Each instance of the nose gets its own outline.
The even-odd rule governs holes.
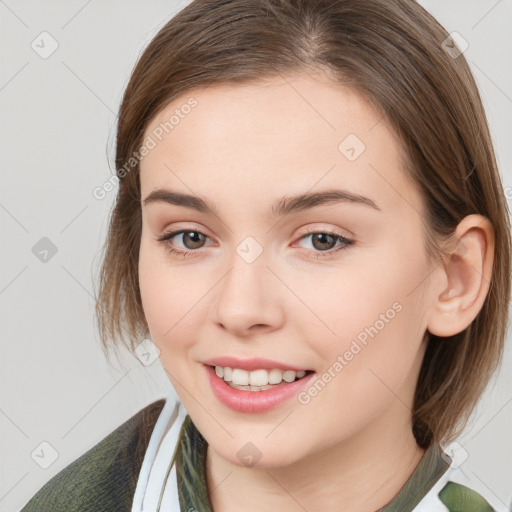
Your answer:
[[[269,332],[280,328],[284,321],[284,301],[282,284],[268,267],[265,259],[261,255],[255,262],[249,263],[235,253],[231,268],[218,285],[215,312],[217,324],[237,337],[246,338],[258,333]]]

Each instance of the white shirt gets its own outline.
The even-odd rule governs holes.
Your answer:
[[[153,430],[139,475],[131,512],[156,512],[161,493],[165,482],[165,488],[160,509],[162,511],[174,511],[178,512],[180,508],[177,485],[176,469],[174,464],[166,482],[166,476],[175,447],[176,447],[180,430],[187,413],[181,402],[175,398],[166,397],[166,401]]]

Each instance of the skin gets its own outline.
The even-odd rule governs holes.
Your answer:
[[[148,126],[145,137],[193,95],[199,103],[141,162],[142,231],[139,265],[141,297],[152,339],[159,349],[161,362],[192,420],[207,441],[207,484],[214,511],[325,510],[373,511],[391,501],[424,456],[412,435],[410,419],[415,386],[426,344],[426,331],[445,337],[461,331],[477,316],[487,292],[493,252],[492,228],[486,218],[474,214],[461,221],[454,238],[463,249],[432,269],[424,250],[423,199],[405,173],[400,162],[401,145],[388,124],[357,91],[331,83],[324,75],[304,73],[245,85],[219,85],[192,90],[171,102]],[[201,361],[217,356],[265,357],[324,374],[365,328],[374,324],[396,302],[402,309],[305,405],[293,398],[267,413],[247,414],[232,411],[214,397]],[[271,204],[284,196],[339,187],[372,199],[380,210],[359,203],[337,202],[275,219],[268,215]],[[216,206],[217,216],[162,202],[144,203],[144,198],[160,187],[201,197]],[[196,252],[186,257],[171,254],[157,238],[178,229],[203,231],[208,237],[176,235],[169,243],[173,248]],[[355,134],[367,147],[355,161],[348,160],[338,147],[348,134]],[[249,264],[235,250],[247,236],[254,237],[264,252]],[[255,466],[246,467],[236,453],[250,441],[262,454]],[[355,242],[336,252],[342,243],[335,238],[315,244],[310,234],[327,232],[347,237]],[[330,253],[330,257],[315,258],[316,253]]]

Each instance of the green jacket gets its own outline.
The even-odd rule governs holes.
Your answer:
[[[152,431],[165,402],[161,399],[148,405],[48,481],[32,498],[20,512],[130,512],[139,474]]]
[[[37,492],[20,512],[131,512],[133,499],[144,457],[156,422],[165,403],[165,398],[152,403],[137,413],[88,451],[58,473]],[[179,499],[181,511],[211,512],[206,486],[205,467],[207,443],[187,414],[180,432],[176,454]],[[390,503],[379,512],[404,512],[413,510],[450,465],[443,459],[441,448],[435,444],[428,449],[411,477]],[[448,481],[433,500],[440,500],[449,512],[490,512],[494,510],[485,499],[473,490],[455,482]]]

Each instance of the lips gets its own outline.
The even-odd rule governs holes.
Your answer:
[[[297,372],[310,370],[310,369],[297,366],[293,366],[282,362],[263,358],[240,359],[229,356],[223,356],[210,359],[203,361],[204,365],[215,367],[216,366],[235,368],[250,371],[261,369],[265,369],[269,370],[273,369],[292,370]]]
[[[237,412],[246,413],[262,413],[278,407],[294,397],[310,383],[315,376],[315,372],[308,373],[300,379],[290,383],[283,382],[269,389],[258,391],[250,391],[235,389],[216,375],[214,366],[204,365],[206,376],[213,394],[220,403]],[[273,360],[271,364],[277,364]]]

